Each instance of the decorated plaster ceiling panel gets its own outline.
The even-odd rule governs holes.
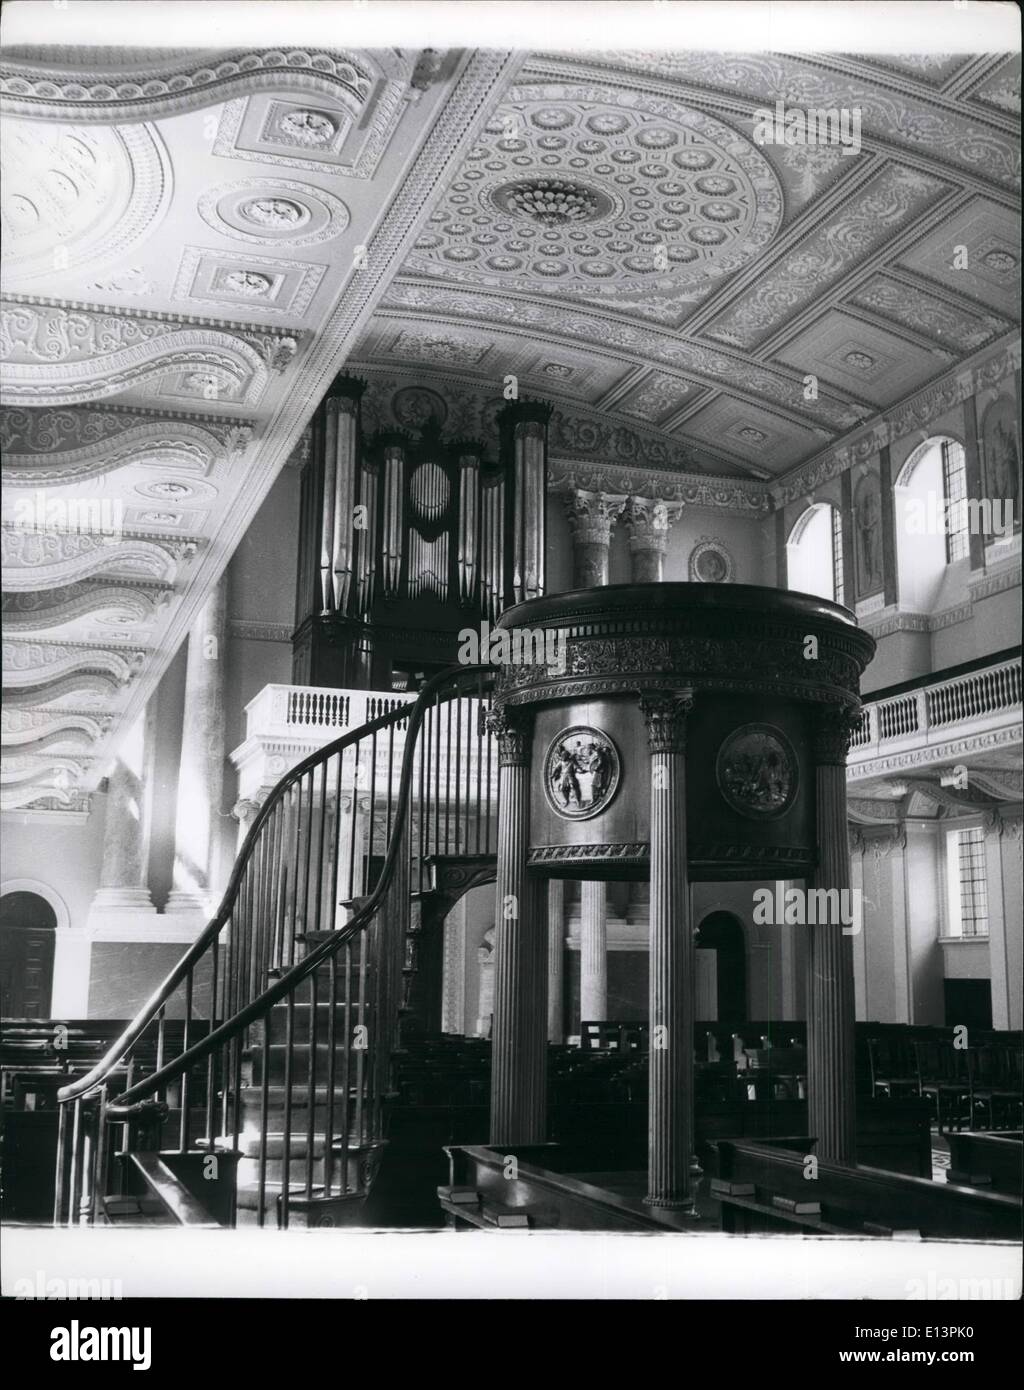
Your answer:
[[[879,406],[891,403],[913,390],[934,374],[937,352],[947,364],[952,360],[951,354],[939,348],[926,349],[871,324],[833,310],[818,320],[777,351],[777,358],[801,372],[812,372],[867,401]]]
[[[666,98],[618,88],[566,83],[516,85],[496,110],[430,218],[403,270],[463,283],[620,303],[660,296],[700,298],[722,278],[764,251],[780,226],[783,197],[771,166],[754,144],[706,112]]]
[[[1015,310],[1020,298],[1020,229],[1019,214],[1000,204],[979,197],[960,210],[901,257],[901,265],[991,310],[1017,318]]]
[[[760,469],[762,476],[767,476],[788,458],[812,446],[815,436],[776,413],[751,405],[740,408],[727,397],[718,397],[686,420],[685,434],[705,441],[713,448],[724,450]]]
[[[989,108],[1012,117],[1019,117],[1021,112],[1021,57],[1019,53],[1005,58],[972,90],[971,99]]]
[[[428,328],[414,319],[402,320],[379,314],[372,329],[363,337],[358,349],[359,359],[458,368],[487,378],[495,389],[503,390],[510,375],[538,392],[596,402],[621,381],[628,370],[617,355],[535,343],[535,339],[494,330],[468,329],[455,325],[438,325]]]
[[[998,315],[967,307],[931,289],[888,275],[878,273],[849,295],[847,302],[862,310],[945,345],[952,351],[963,350],[975,351],[1011,328],[1010,322]]]
[[[818,299],[856,265],[885,246],[893,234],[908,226],[950,189],[944,182],[906,167],[892,165],[881,168],[841,213],[815,227],[801,243],[786,254],[731,306],[715,319],[707,335],[726,344],[746,348],[757,346],[799,309]]]

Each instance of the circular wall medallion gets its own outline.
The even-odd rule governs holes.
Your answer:
[[[559,732],[549,745],[544,762],[544,790],[548,804],[559,817],[572,820],[586,819],[604,810],[615,796],[620,778],[620,761],[617,748],[607,734],[590,726],[572,726]]]
[[[436,392],[425,387],[410,386],[397,389],[391,401],[391,410],[396,421],[402,428],[420,431],[429,423],[434,423],[439,428],[443,427],[448,413],[448,407],[442,396]]]
[[[782,815],[793,803],[799,783],[799,770],[796,756],[788,740],[781,731],[767,724],[747,724],[733,731],[722,744],[716,760],[716,780],[723,797],[732,808],[750,819],[769,819]]]
[[[689,577],[691,581],[705,583],[719,583],[731,581],[733,572],[733,563],[730,554],[720,542],[702,538],[691,553],[689,564]]]

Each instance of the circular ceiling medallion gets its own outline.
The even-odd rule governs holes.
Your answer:
[[[716,760],[716,781],[724,799],[739,814],[752,819],[770,819],[783,815],[794,802],[799,782],[799,770],[796,756],[788,740],[781,731],[768,724],[747,724],[733,731],[722,744]]]
[[[619,752],[607,733],[590,726],[572,726],[559,732],[549,745],[544,762],[544,789],[548,806],[561,818],[571,820],[586,819],[598,814],[610,804],[618,788],[621,772]]]
[[[0,221],[4,240],[3,277],[6,286],[61,272],[60,253],[65,253],[64,268],[91,270],[122,258],[162,217],[171,193],[170,166],[158,134],[146,124],[118,127],[51,124],[6,118],[0,126],[0,161],[4,173],[0,199]]]
[[[198,211],[208,225],[220,234],[251,243],[285,245],[299,247],[320,243],[338,235],[348,227],[350,220],[349,210],[341,200],[327,191],[295,180],[279,179],[248,179],[220,185],[205,192],[199,200]]]
[[[463,283],[555,293],[577,288],[593,299],[673,293],[702,293],[761,253],[779,231],[783,210],[781,187],[769,161],[750,139],[706,112],[663,97],[599,86],[545,83],[516,85],[485,127],[406,262],[407,270]],[[481,257],[473,243],[489,248]]]

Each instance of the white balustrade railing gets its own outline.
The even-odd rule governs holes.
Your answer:
[[[354,729],[386,713],[415,701],[415,693],[396,694],[361,690],[343,690],[293,685],[267,685],[246,707],[246,737],[263,736],[283,737],[327,734],[333,738],[350,729]]]
[[[890,746],[943,741],[966,726],[997,724],[1021,709],[1021,659],[1015,658],[999,664],[878,701],[865,701],[860,722],[851,741],[850,762],[872,757]]]
[[[389,712],[415,703],[416,694],[269,684],[246,707],[246,735],[244,743],[230,754],[239,775],[239,794],[241,798],[260,796],[284,774],[313,751]],[[479,796],[497,795],[497,754],[490,739],[478,739],[485,702],[467,696],[445,703],[443,715],[427,715],[423,735],[439,767],[448,766],[453,798],[457,799],[464,785],[467,799],[479,789]],[[384,781],[400,767],[407,727],[404,720],[362,749],[357,763],[344,760],[341,781],[344,791],[360,791]],[[477,768],[483,751],[487,752],[486,766]]]

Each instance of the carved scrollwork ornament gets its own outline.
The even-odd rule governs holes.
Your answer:
[[[499,767],[529,766],[533,729],[533,716],[525,711],[502,707],[490,711],[486,719],[488,731],[498,740]]]
[[[640,698],[640,708],[647,728],[648,744],[651,753],[685,752],[686,717],[693,708],[693,694],[688,691],[674,692],[657,692],[642,694]]]

